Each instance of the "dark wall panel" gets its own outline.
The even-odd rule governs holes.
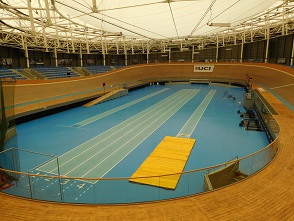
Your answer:
[[[105,58],[105,62],[107,66],[123,66],[125,63],[125,55],[123,54],[107,54]]]
[[[240,60],[241,46],[239,45],[235,45],[230,48],[232,48],[231,55],[231,59],[234,61],[238,61]]]
[[[0,48],[1,52],[1,58],[8,58],[10,54],[9,53],[9,48],[7,47],[2,47]]]
[[[20,63],[19,62],[19,49],[15,48],[13,48],[1,46],[0,49],[0,67],[4,68],[8,68],[8,69],[12,68],[19,67]]]
[[[273,38],[275,39],[270,39],[269,46],[269,62],[272,63],[276,63],[277,53],[278,42],[278,38]]]
[[[12,61],[11,68],[15,68],[20,66],[19,55],[19,49],[14,48],[10,48],[10,56],[12,59]]]
[[[95,54],[96,65],[98,65],[102,66],[103,64],[103,55],[101,54]]]
[[[148,59],[149,63],[159,63],[163,61],[161,60],[162,58],[160,53],[151,53],[150,55],[149,53],[149,58]]]
[[[247,43],[243,45],[243,61],[249,61],[247,60],[251,59],[251,43]]]
[[[128,65],[142,64],[146,64],[147,60],[147,55],[145,54],[141,54],[137,53],[139,54],[128,54]],[[168,63],[168,56],[162,58],[160,59],[164,59],[165,62],[167,60]]]
[[[208,48],[210,49],[194,50],[200,53],[198,54],[194,54],[194,61],[197,62],[214,61],[216,60],[216,48]]]
[[[101,54],[83,54],[83,66],[102,66],[103,64],[103,55]]]
[[[266,48],[266,41],[258,41],[257,44],[257,48],[256,59],[260,61],[260,62],[264,62],[265,58]]]
[[[223,62],[236,62],[240,60],[241,46],[237,45],[230,45],[232,46],[220,47],[219,50],[218,57],[218,61]]]
[[[277,57],[275,58],[284,58],[285,44],[285,37],[283,36],[278,38],[277,53]]]
[[[290,64],[293,48],[293,41],[294,35],[289,35],[270,39],[269,44],[269,51],[268,58],[270,63]],[[25,51],[22,49],[0,46],[0,57],[1,61],[0,66],[6,68],[26,67]],[[265,39],[257,42],[247,43],[243,45],[243,62],[264,62],[265,60],[266,46],[267,42]],[[55,66],[55,61],[53,52],[46,52],[29,50],[28,53],[31,67],[40,66]],[[232,62],[241,60],[241,44],[218,48],[218,61]],[[216,48],[206,48],[201,50],[195,47],[194,62],[208,62],[216,60]],[[62,53],[58,53],[58,58],[59,66],[80,66],[80,54]],[[178,48],[174,48],[171,53],[170,62],[192,62],[192,50],[181,52]],[[83,54],[83,66],[98,65],[104,65],[103,60],[103,54]],[[125,54],[107,54],[105,57],[105,64],[110,66],[113,65],[125,65]],[[147,55],[139,52],[135,54],[127,54],[127,65],[140,64],[147,64]],[[154,52],[149,54],[149,58],[148,63],[158,63],[169,62],[169,53]],[[70,62],[63,62],[60,60],[69,60]],[[4,63],[5,59],[11,61]]]
[[[257,59],[258,44],[258,42],[254,42],[250,43],[250,59]]]
[[[55,66],[55,63],[53,57],[53,53],[51,52],[52,53],[48,52],[44,52],[43,55],[44,62],[44,66]]]
[[[80,59],[78,54],[62,53],[58,53],[57,56],[58,66],[67,66],[65,67],[72,66],[78,66],[80,63]]]
[[[34,51],[34,58],[37,59],[43,59],[43,54],[46,54],[44,52],[38,51]]]
[[[191,62],[192,58],[192,54],[191,53],[193,52],[189,51],[182,51],[184,52],[179,51],[175,51],[173,52],[172,50],[171,55],[171,62]]]
[[[69,66],[80,66],[80,56],[77,54],[72,54],[70,57],[71,60],[72,58],[72,65]]]
[[[291,61],[291,56],[293,48],[293,35],[289,35],[287,36],[283,36],[271,39],[270,38],[269,53],[270,63],[277,63],[289,65]]]
[[[26,59],[24,57],[20,57],[19,60],[19,67],[26,68]]]
[[[293,40],[294,35],[289,35],[285,37],[285,45],[284,56],[286,59],[286,64],[289,65],[290,65],[292,53],[293,47],[293,42],[294,38]]]
[[[103,64],[103,55],[101,54],[84,54],[83,57],[83,66],[102,66]]]
[[[220,47],[218,50],[218,61],[224,61],[229,57],[231,57],[229,53],[228,55],[225,47]]]

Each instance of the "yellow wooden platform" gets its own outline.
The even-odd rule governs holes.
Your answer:
[[[181,174],[180,174],[183,170],[192,149],[196,141],[195,139],[191,139],[174,137],[166,136],[158,145],[154,150],[131,177],[128,181],[144,184],[170,189],[175,189],[180,178]],[[173,174],[178,173],[179,174],[163,176],[169,174]],[[137,177],[149,177],[147,178],[135,178]]]

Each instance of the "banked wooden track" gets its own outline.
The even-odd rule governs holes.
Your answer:
[[[207,193],[176,199],[157,202],[121,205],[77,205],[42,202],[19,198],[0,193],[1,208],[0,219],[5,220],[162,220],[215,220],[219,221],[226,220],[294,220],[294,180],[293,176],[294,168],[294,112],[270,94],[266,92],[265,97],[268,102],[278,113],[275,117],[280,126],[279,142],[281,146],[276,157],[269,165],[258,173],[247,179],[233,185]],[[244,80],[248,73],[253,79],[253,83],[269,88],[294,106],[294,70],[283,66],[264,64],[225,64],[215,64],[213,73],[194,73],[193,64],[164,64],[132,66],[97,76],[74,80],[52,81],[48,84],[44,81],[33,81],[17,82],[15,103],[24,103],[34,99],[43,99],[58,94],[72,93],[78,89],[96,87],[106,81],[107,85],[136,80],[143,80],[148,78],[175,79],[207,78],[222,79],[239,79]],[[23,106],[15,111],[20,116],[39,111],[44,107],[56,106],[59,102],[57,98],[48,102],[39,102],[36,110],[34,105]]]

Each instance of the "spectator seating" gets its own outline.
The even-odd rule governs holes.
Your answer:
[[[14,72],[10,69],[4,68],[0,68],[0,77],[3,78],[7,78],[22,79],[27,79],[21,75]]]
[[[124,66],[119,65],[117,66],[112,66],[116,69],[118,69],[124,67]]]
[[[69,68],[65,67],[54,67],[49,66],[47,67],[33,67],[31,68],[42,75],[47,79],[66,78],[73,77],[77,77],[80,76],[71,70],[73,70],[78,67],[73,67]],[[120,68],[125,66],[85,66],[81,68],[83,68],[89,71],[93,74],[98,74]],[[26,79],[25,77],[12,71],[11,69],[4,68],[0,68],[0,77],[10,78],[21,79]],[[14,70],[16,70],[20,72],[24,68],[14,68]]]
[[[78,75],[66,67],[34,67],[32,69],[38,72],[44,76],[48,79],[63,78],[73,77],[77,77],[80,75]]]
[[[83,68],[87,69],[89,71],[94,74],[99,74],[109,71],[114,70],[109,66],[84,66]]]

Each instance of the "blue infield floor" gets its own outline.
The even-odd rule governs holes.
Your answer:
[[[25,172],[73,177],[88,178],[98,178],[131,177],[149,155],[165,136],[192,138],[197,140],[187,161],[184,171],[206,167],[226,162],[237,156],[242,157],[257,151],[268,145],[265,133],[245,130],[238,125],[241,120],[237,110],[244,111],[242,105],[244,90],[236,87],[213,85],[153,85],[131,92],[126,96],[88,108],[80,107],[18,125],[17,128],[19,148],[26,150],[48,154],[58,157],[58,161],[53,157],[20,152],[21,171]],[[9,191],[15,191],[20,195],[40,199],[79,203],[119,203],[149,201],[182,196],[203,191],[203,178],[205,171],[202,173],[182,175],[176,189],[172,190],[129,182],[128,179],[120,180],[109,180],[51,179],[45,179],[36,176],[29,180],[23,175],[18,183],[19,187]],[[235,99],[228,99],[225,94],[232,95]],[[29,189],[29,181],[33,187],[33,191]]]

